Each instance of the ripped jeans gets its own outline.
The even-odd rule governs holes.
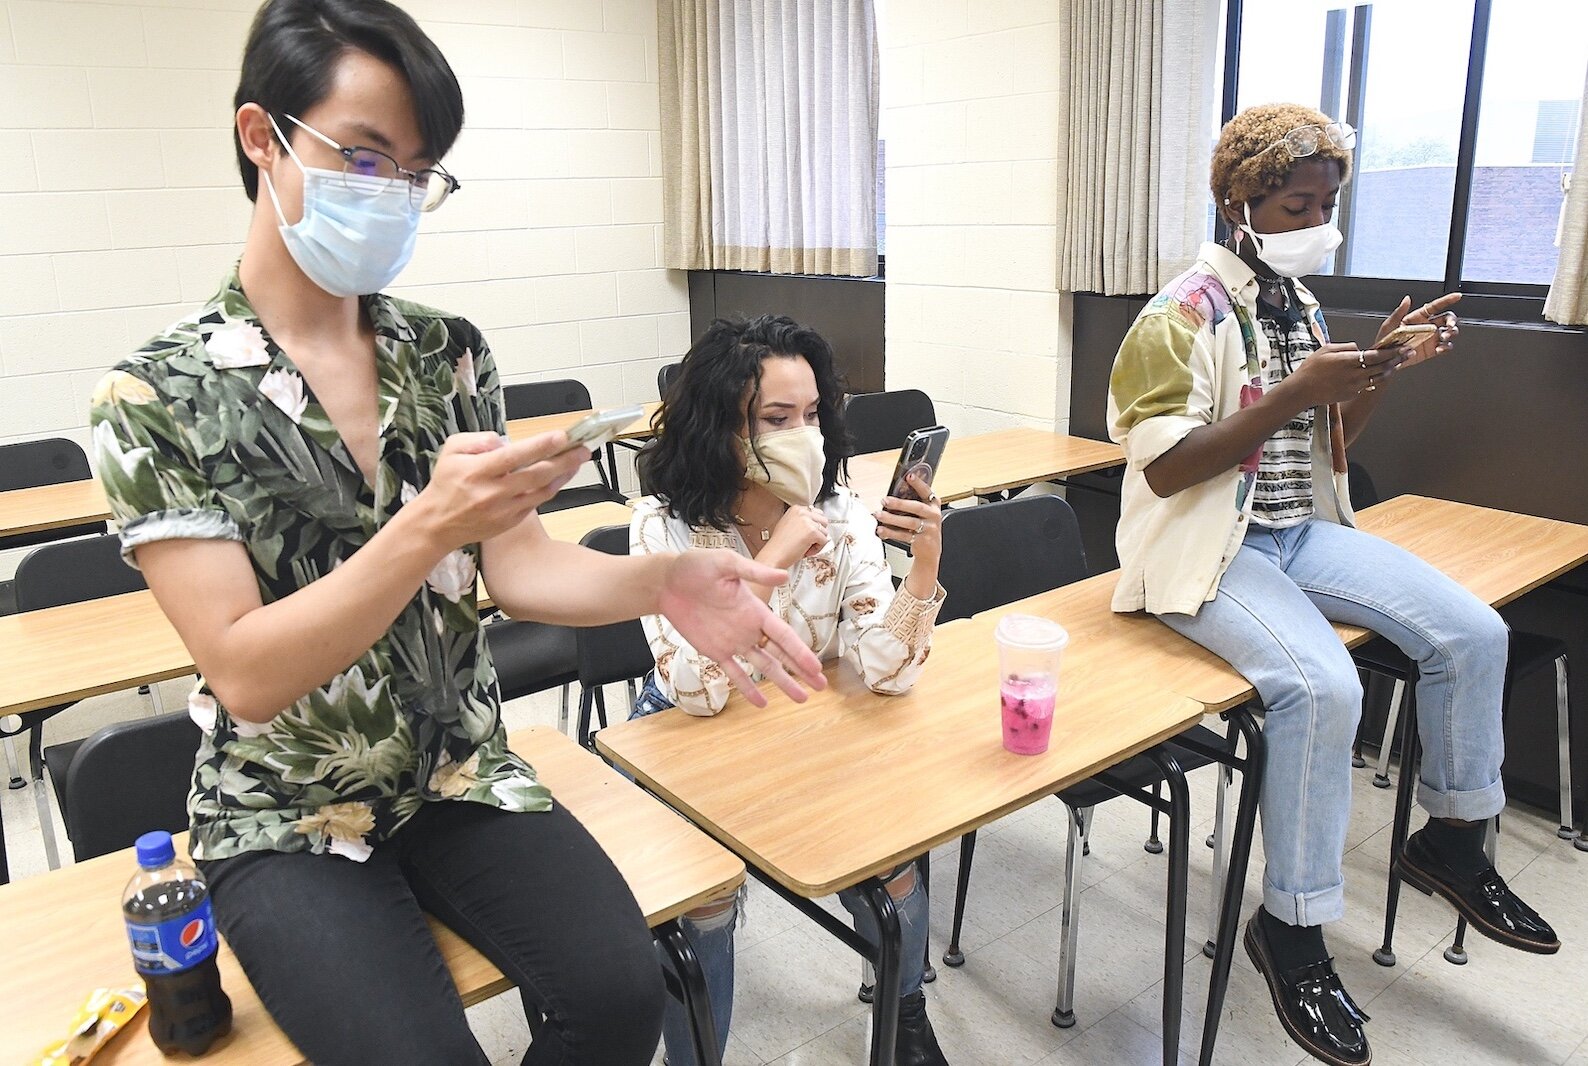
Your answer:
[[[698,920],[687,915],[678,920],[700,962],[709,996],[720,1052],[724,1052],[731,1022],[734,990],[734,938],[741,911],[742,889],[721,912]],[[898,868],[885,879],[890,888],[905,876],[915,873],[914,886],[902,897],[894,900],[902,933],[900,997],[909,997],[922,989],[929,908],[927,889],[913,861]],[[669,997],[664,1014],[663,1035],[668,1066],[698,1066],[687,1019],[681,1004]],[[854,919],[856,932],[874,946],[879,941],[875,918],[858,887],[838,892],[839,901]],[[630,717],[641,717],[667,709],[672,705],[656,688],[652,677],[648,676]]]

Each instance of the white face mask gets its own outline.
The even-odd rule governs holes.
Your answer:
[[[755,439],[753,452],[749,438],[740,438],[746,457],[746,481],[764,485],[779,499],[791,506],[812,506],[822,486],[825,463],[824,439],[818,426],[804,426],[761,435]]]
[[[288,252],[310,280],[328,293],[338,297],[361,296],[381,291],[399,275],[414,252],[421,210],[413,204],[405,182],[349,175],[339,171],[304,166],[271,116],[271,122],[287,152],[303,174],[303,216],[298,223],[288,225],[268,172],[260,171],[277,213],[280,232]]]
[[[1252,229],[1249,205],[1244,205],[1246,223],[1239,228],[1252,238],[1259,258],[1282,277],[1297,278],[1315,273],[1323,268],[1343,240],[1342,234],[1332,222],[1313,227],[1281,233],[1261,234]]]

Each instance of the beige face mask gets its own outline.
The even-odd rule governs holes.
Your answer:
[[[747,438],[740,438],[746,457],[746,481],[763,484],[779,499],[791,506],[812,506],[821,488],[825,463],[824,440],[820,428],[815,426],[804,426],[761,435],[755,439],[755,450],[751,451],[751,441]]]

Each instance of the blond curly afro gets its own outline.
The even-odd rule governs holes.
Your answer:
[[[1216,204],[1221,206],[1227,201],[1241,203],[1272,193],[1282,187],[1297,162],[1283,146],[1264,151],[1292,130],[1305,125],[1325,126],[1334,120],[1314,109],[1298,104],[1266,104],[1250,107],[1235,116],[1222,130],[1212,158],[1210,187]],[[1303,159],[1333,160],[1339,162],[1342,183],[1349,178],[1351,171],[1351,154],[1321,137],[1316,153]]]

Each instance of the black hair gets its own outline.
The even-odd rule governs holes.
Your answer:
[[[254,17],[243,55],[240,80],[234,99],[234,110],[255,102],[280,121],[283,114],[303,115],[329,94],[338,59],[350,50],[360,50],[394,67],[409,83],[426,157],[438,161],[453,145],[464,123],[462,92],[455,75],[441,51],[406,12],[386,0],[267,0]],[[244,187],[250,200],[258,199],[258,168],[247,156],[234,127],[234,143]]]
[[[763,359],[803,357],[813,371],[818,391],[818,418],[824,442],[825,465],[817,502],[833,497],[840,479],[847,479],[846,460],[853,450],[842,412],[845,389],[829,344],[819,333],[784,316],[764,315],[751,320],[717,319],[684,357],[652,422],[656,440],[641,456],[644,483],[678,517],[693,527],[728,531],[734,522],[733,505],[743,481],[743,453],[738,432],[742,424],[753,427],[759,398]]]

